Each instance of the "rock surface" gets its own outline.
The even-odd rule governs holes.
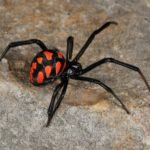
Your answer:
[[[96,150],[150,150],[150,94],[138,74],[127,69],[112,64],[108,64],[98,67],[86,75],[101,80],[111,87],[119,96],[131,111],[131,115],[127,115],[115,99],[101,88],[96,85],[80,82],[71,81],[62,104],[53,119],[49,128],[42,127],[46,123],[47,117],[47,109],[51,98],[52,92],[57,83],[43,87],[35,87],[29,83],[28,77],[30,64],[33,57],[39,49],[35,44],[31,46],[17,47],[9,52],[5,59],[0,62],[0,150]],[[65,55],[66,49],[66,38],[71,35],[75,37],[74,52],[74,56],[82,46],[91,32],[108,20],[114,20],[118,22],[118,26],[112,25],[95,38],[95,39],[80,61],[84,67],[104,57],[112,57],[135,65],[142,69],[149,83],[150,83],[150,0],[132,0],[128,1],[124,0],[94,0],[90,1],[84,0],[80,1],[66,0],[43,0],[31,1],[23,0],[0,0],[0,52],[1,54],[9,42],[33,38],[38,38],[45,42],[48,47],[58,47]]]

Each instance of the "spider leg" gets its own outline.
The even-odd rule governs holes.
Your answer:
[[[54,114],[60,105],[61,102],[64,97],[65,94],[68,86],[68,79],[64,84],[62,91],[58,100],[55,105],[55,107],[53,111],[53,115]]]
[[[141,70],[137,67],[133,65],[123,62],[120,61],[113,58],[105,58],[101,60],[94,63],[90,65],[84,69],[82,70],[80,75],[85,73],[89,71],[98,66],[108,62],[111,63],[112,63],[125,67],[137,72],[138,72],[142,79],[146,85],[149,91],[150,91],[150,84],[149,86],[148,82],[145,77]]]
[[[11,48],[21,46],[23,45],[36,44],[44,51],[45,50],[47,50],[47,48],[44,43],[40,40],[36,39],[31,39],[23,41],[12,42],[8,45],[0,57],[0,62],[2,59],[2,57],[3,59],[6,54],[10,49]]]
[[[60,105],[61,102],[64,97],[64,95],[65,95],[68,83],[68,80],[64,81],[63,83],[63,81],[59,84],[57,85],[53,93],[52,97],[48,110],[48,118],[47,122],[46,127],[48,127],[54,114]],[[57,102],[56,100],[57,98]]]
[[[98,29],[93,32],[87,40],[83,46],[73,60],[75,62],[77,62],[80,58],[91,43],[94,39],[97,34],[98,34],[103,30],[112,24],[117,25],[117,22],[112,21],[108,21],[110,22],[107,22]]]
[[[69,38],[68,36],[67,42],[67,46],[66,59],[67,63],[72,57],[73,47],[73,37],[71,35]]]
[[[130,114],[130,112],[121,100],[115,93],[112,89],[105,84],[99,80],[87,77],[79,76],[81,77],[78,76],[74,76],[76,77],[70,77],[73,79],[78,80],[85,81],[97,84],[104,88],[107,92],[111,93],[120,103],[121,104],[123,109],[129,114]]]
[[[59,92],[63,86],[63,83],[62,82],[56,86],[53,93],[50,104],[48,110],[48,119],[46,127],[48,127],[49,124],[52,118],[52,115],[54,108],[55,101],[57,96]]]

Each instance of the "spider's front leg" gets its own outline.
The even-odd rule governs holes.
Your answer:
[[[79,51],[78,53],[73,60],[73,62],[78,62],[78,61],[82,55],[83,55],[85,51],[89,46],[92,42],[94,40],[95,36],[108,27],[112,24],[117,25],[118,23],[114,21],[109,21],[107,22],[99,28],[92,33],[87,40],[83,46]]]
[[[144,82],[150,92],[150,84],[149,86],[148,82],[145,77],[141,70],[137,67],[133,65],[120,61],[113,58],[105,58],[103,59],[102,59],[90,65],[81,71],[80,75],[84,74],[97,67],[103,64],[108,63],[113,63],[127,68],[136,72],[138,72]]]
[[[106,63],[108,62],[116,64],[130,69],[139,73],[139,74],[145,83],[149,91],[150,91],[150,87],[147,80],[146,79],[144,75],[139,68],[130,64],[125,63],[120,61],[113,58],[105,58],[96,62],[81,70],[80,69],[80,73],[76,76],[73,76],[71,77],[72,79],[86,81],[91,82],[97,84],[98,84],[103,87],[106,91],[110,92],[121,104],[124,110],[128,113],[129,113],[129,110],[127,108],[120,99],[113,91],[112,89],[100,81],[96,79],[85,77],[81,76],[84,74],[90,71],[96,67]]]
[[[73,48],[73,37],[71,35],[69,38],[68,36],[67,42],[67,46],[66,59],[67,62],[71,60],[72,56]]]
[[[112,89],[105,84],[99,80],[87,77],[79,76],[73,76],[75,77],[72,76],[71,78],[76,80],[85,81],[97,84],[104,88],[107,92],[111,93],[120,103],[121,104],[123,109],[129,114],[130,114],[130,111],[128,109],[121,100],[115,93]]]
[[[43,51],[46,50],[47,50],[47,48],[44,43],[40,40],[36,39],[28,39],[30,40],[19,41],[10,43],[3,52],[1,56],[0,55],[0,60],[1,62],[2,58],[4,58],[7,53],[10,49],[11,48],[20,46],[24,45],[37,44]]]
[[[50,123],[52,118],[56,111],[59,107],[62,100],[63,99],[66,92],[68,83],[68,79],[63,79],[65,80],[62,80],[60,84],[58,84],[54,90],[50,104],[48,110],[48,118],[47,122],[46,127],[48,127]]]

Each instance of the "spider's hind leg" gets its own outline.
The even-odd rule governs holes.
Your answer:
[[[31,39],[23,41],[18,41],[10,43],[3,52],[1,56],[0,55],[0,60],[1,62],[2,58],[4,58],[7,53],[10,49],[11,48],[20,46],[24,45],[37,44],[43,51],[46,50],[47,50],[47,48],[44,43],[40,40],[36,39]]]

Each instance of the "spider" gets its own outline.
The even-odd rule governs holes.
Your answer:
[[[59,107],[64,96],[66,92],[69,79],[84,81],[97,84],[103,88],[115,97],[115,99],[119,101],[122,107],[126,112],[126,113],[130,114],[130,111],[128,109],[121,100],[111,88],[101,81],[100,80],[84,76],[84,74],[101,65],[107,63],[113,63],[130,69],[139,73],[139,74],[145,83],[149,91],[150,91],[150,87],[146,79],[143,74],[139,68],[133,65],[117,60],[113,58],[104,58],[84,68],[82,68],[82,66],[78,61],[85,51],[89,46],[94,39],[96,35],[100,33],[100,32],[108,27],[112,24],[117,25],[117,22],[113,21],[108,21],[99,28],[92,33],[87,40],[83,46],[79,51],[76,56],[72,59],[73,45],[73,39],[75,39],[71,36],[70,35],[67,39],[67,44],[66,59],[59,50],[55,48],[53,49],[48,49],[44,43],[41,40],[37,39],[31,39],[22,41],[18,41],[10,43],[6,48],[2,54],[0,58],[0,62],[2,59],[10,49],[11,48],[19,46],[32,44],[36,44],[43,50],[36,54],[36,55],[33,59],[31,64],[30,73],[30,81],[33,85],[37,86],[44,85],[51,83],[58,79],[60,79],[61,82],[55,87],[49,106],[47,113],[48,113],[48,118],[47,122],[45,126],[48,127],[56,111]]]

